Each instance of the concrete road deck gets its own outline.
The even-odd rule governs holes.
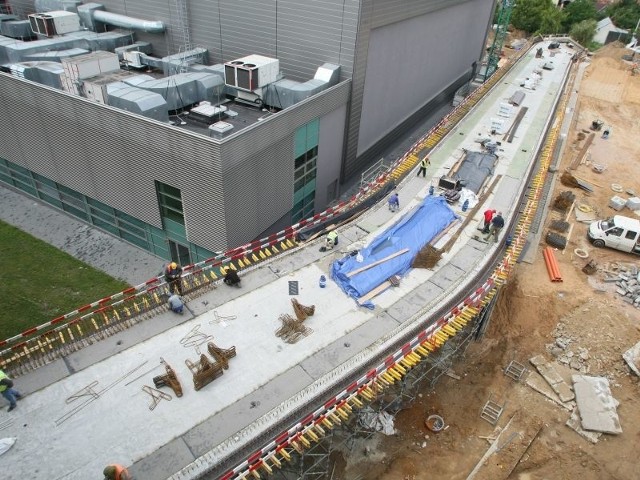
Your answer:
[[[330,280],[325,289],[318,286],[319,275],[327,273],[331,262],[346,252],[359,248],[417,204],[428,192],[430,181],[410,175],[399,187],[402,210],[392,214],[383,203],[339,231],[341,252],[319,253],[322,240],[274,259],[245,274],[241,290],[222,286],[188,303],[188,313],[181,317],[168,312],[16,380],[16,388],[31,392],[12,413],[0,412],[0,435],[18,438],[14,447],[0,458],[4,479],[99,479],[104,466],[114,461],[129,466],[136,479],[191,478],[185,467],[192,463],[201,469],[215,466],[219,460],[269,428],[286,413],[301,406],[378,353],[388,349],[393,339],[408,331],[451,296],[465,292],[498,244],[476,239],[484,206],[502,210],[507,221],[513,218],[525,180],[549,122],[574,52],[564,47],[554,57],[555,70],[545,71],[536,90],[525,90],[528,110],[512,143],[502,142],[494,176],[502,178],[456,243],[433,270],[411,269],[398,286],[374,298],[375,310],[360,308]],[[434,151],[428,175],[435,179],[448,172],[466,150],[481,150],[475,139],[488,135],[490,124],[498,109],[546,59],[535,59],[531,50]],[[198,360],[197,346],[184,346],[185,338],[200,332],[224,349],[235,345],[237,352],[223,376],[196,393],[184,359]],[[293,313],[288,292],[288,281],[299,282],[298,302],[316,307],[316,314],[304,322],[314,332],[294,345],[287,344],[275,336],[279,314]],[[149,408],[153,399],[141,389],[144,385],[153,386],[152,377],[164,373],[159,363],[161,356],[178,372],[185,394],[179,399],[167,388],[172,400],[161,400],[153,411]],[[90,387],[93,394],[72,398]],[[469,213],[454,209],[462,218]]]

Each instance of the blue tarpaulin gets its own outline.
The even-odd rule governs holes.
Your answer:
[[[456,216],[450,208],[443,197],[427,196],[421,205],[405,215],[395,224],[373,240],[369,245],[361,250],[358,256],[349,256],[336,261],[332,264],[331,275],[334,281],[350,296],[357,299],[365,295],[394,275],[400,276],[409,270],[412,261],[419,251],[454,220]],[[409,249],[406,253],[394,257],[350,277],[349,273],[376,262],[404,249]],[[362,305],[373,309],[373,304],[369,301]]]

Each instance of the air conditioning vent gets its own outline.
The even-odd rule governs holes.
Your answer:
[[[238,89],[252,92],[278,80],[279,76],[279,60],[258,55],[251,55],[241,59],[230,61],[225,63],[225,84]]]

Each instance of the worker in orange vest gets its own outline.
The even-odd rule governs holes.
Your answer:
[[[133,480],[126,468],[118,464],[111,464],[104,468],[103,472],[104,480]]]

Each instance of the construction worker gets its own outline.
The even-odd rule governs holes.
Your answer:
[[[491,223],[490,231],[486,239],[488,240],[492,235],[497,243],[499,234],[505,224],[505,222],[502,216],[502,212],[499,212],[492,218]]]
[[[496,210],[492,209],[486,209],[484,213],[484,223],[482,231],[484,234],[488,234],[494,214],[496,214]]]
[[[226,285],[231,286],[240,287],[240,284],[241,280],[238,275],[237,272],[229,267],[227,267],[225,271],[223,268],[224,277],[223,281]]]
[[[420,167],[418,171],[417,176],[419,177],[422,172],[423,177],[427,177],[426,176],[427,167],[430,165],[430,161],[427,155],[421,160],[420,164]]]
[[[4,371],[0,370],[0,392],[5,399],[9,402],[9,407],[7,411],[10,412],[17,407],[17,400],[21,399],[22,395],[17,390],[13,389],[13,382],[9,376],[4,373]]]
[[[338,233],[334,230],[333,230],[329,232],[325,238],[325,246],[326,250],[329,250],[334,248],[334,246],[338,245]]]
[[[164,268],[164,276],[165,280],[169,285],[169,289],[171,293],[177,290],[180,296],[183,296],[183,293],[181,281],[182,267],[175,262],[171,262]]]
[[[390,211],[394,212],[398,210],[399,208],[399,197],[396,191],[389,197],[388,202],[388,207]]]
[[[184,304],[180,298],[177,294],[173,293],[173,294],[169,296],[167,300],[171,309],[174,313],[183,314],[184,308]]]
[[[104,468],[103,472],[104,480],[133,480],[127,469],[121,465],[117,464],[111,464]]]

